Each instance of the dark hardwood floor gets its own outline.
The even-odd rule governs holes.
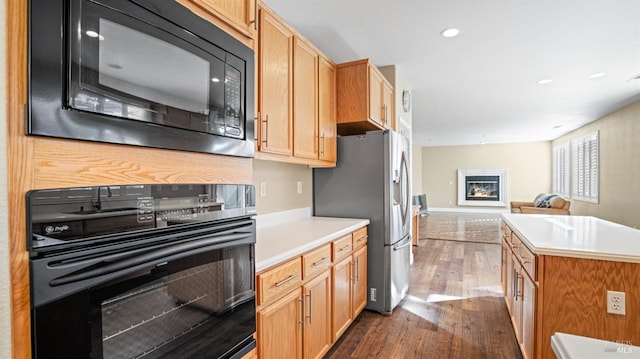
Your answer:
[[[411,268],[410,287],[407,297],[398,305],[390,317],[365,310],[324,358],[522,358],[504,301],[500,281],[501,246],[497,244],[446,240],[422,239],[419,247],[414,247],[414,262]]]

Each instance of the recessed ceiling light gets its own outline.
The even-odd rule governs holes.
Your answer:
[[[604,72],[598,72],[596,73],[592,73],[592,74],[588,76],[593,79],[603,77],[606,75]]]
[[[87,36],[95,38],[99,36],[100,35],[96,32],[91,30],[89,30],[85,32]]]
[[[554,80],[550,79],[542,79],[538,81],[537,82],[537,83],[542,85],[543,84],[547,84],[552,82]]]
[[[443,37],[450,38],[454,37],[458,35],[459,35],[460,32],[459,29],[455,28],[449,28],[444,30],[440,33]]]

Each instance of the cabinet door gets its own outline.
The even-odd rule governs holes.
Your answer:
[[[369,118],[374,121],[380,125],[383,125],[383,101],[382,90],[383,84],[382,75],[377,72],[370,64],[368,69],[369,73]]]
[[[394,123],[394,102],[393,89],[390,85],[383,81],[382,84],[382,122],[385,128],[390,128],[395,129]]]
[[[332,299],[333,325],[333,341],[337,340],[349,326],[353,320],[352,299],[351,279],[352,261],[352,257],[350,256],[344,259],[333,267],[332,272],[332,280],[333,284]]]
[[[259,140],[258,146],[260,151],[277,154],[292,155],[292,145],[291,97],[291,67],[293,34],[287,27],[264,10],[260,10],[259,67]]]
[[[296,358],[302,358],[302,310],[300,289],[298,288],[276,302],[257,312],[258,354],[259,358],[265,359]]]
[[[317,102],[318,80],[318,52],[301,39],[295,37],[294,40],[293,83],[293,119],[294,127],[293,131],[294,141],[293,145],[294,152],[294,156],[298,157],[315,159],[318,158],[318,117]]]
[[[522,345],[524,357],[526,359],[532,359],[534,354],[535,330],[535,323],[534,319],[535,315],[536,297],[536,287],[532,280],[527,276],[525,275],[523,279],[522,300]]]
[[[501,283],[504,295],[507,296],[507,282],[508,284],[507,273],[508,269],[507,268],[507,252],[509,252],[509,249],[506,244],[502,241],[501,265]]]
[[[513,298],[515,290],[515,273],[513,263],[513,255],[511,249],[505,244],[502,245],[506,247],[506,254],[505,262],[506,267],[505,288],[505,302],[510,313],[512,312],[513,304]]]
[[[352,274],[353,292],[353,311],[354,309],[353,318],[354,318],[363,310],[367,303],[367,248],[366,246],[353,253],[353,263],[354,273]]]
[[[331,325],[331,281],[330,270],[327,270],[303,286],[303,292],[305,296],[304,305],[304,326],[303,337],[304,359],[321,358],[327,352],[333,343]]]
[[[179,0],[179,2],[190,2],[195,6],[199,8],[223,22],[228,28],[223,28],[226,31],[232,30],[231,33],[235,32],[247,38],[252,39],[257,28],[256,19],[257,0]]]
[[[336,69],[335,65],[325,58],[320,56],[319,63],[319,69],[318,73],[319,87],[318,93],[319,113],[318,119],[319,123],[319,159],[334,162],[336,161],[336,147],[337,141],[336,126]]]
[[[514,255],[512,258],[514,271],[514,277],[515,285],[512,304],[511,313],[513,320],[515,330],[518,343],[522,343],[522,299],[524,274],[522,268]]]

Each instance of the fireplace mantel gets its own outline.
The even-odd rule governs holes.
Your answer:
[[[507,207],[507,171],[504,169],[458,169],[458,205],[463,206],[476,206]]]

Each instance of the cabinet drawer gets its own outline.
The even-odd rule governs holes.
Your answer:
[[[333,258],[334,262],[343,258],[349,255],[353,249],[352,238],[352,233],[336,240],[332,242]]]
[[[535,281],[537,281],[537,257],[522,241],[516,234],[512,234],[512,243],[513,251],[519,261],[531,278]]]
[[[520,261],[525,270],[534,281],[538,281],[537,274],[537,256],[532,253],[524,244],[520,244],[522,245],[517,249],[517,253]]]
[[[353,233],[353,244],[354,250],[358,249],[366,245],[367,241],[367,227],[362,227],[364,228],[359,229],[354,232]]]
[[[305,254],[302,256],[303,274],[304,280],[305,280],[318,273],[330,267],[332,263],[331,258],[331,244],[327,244],[323,246]]]
[[[277,298],[291,290],[300,286],[302,279],[302,273],[301,258],[298,257],[290,261],[279,265],[258,275],[257,277],[258,293],[258,304],[262,305]]]
[[[509,227],[503,222],[502,225],[502,237],[509,241],[511,236],[511,231]]]

